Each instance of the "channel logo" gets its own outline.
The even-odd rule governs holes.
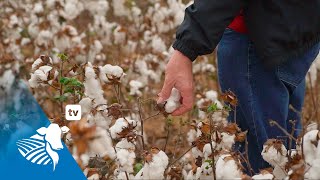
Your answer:
[[[65,116],[66,120],[74,121],[76,120],[80,120],[81,118],[81,106],[79,105],[66,105],[65,110]]]
[[[24,158],[32,163],[45,166],[46,165],[52,164],[54,172],[59,160],[59,156],[58,151],[64,148],[61,139],[62,133],[66,133],[69,131],[69,127],[64,126],[60,128],[58,124],[53,123],[46,127],[42,127],[35,131],[38,132],[29,138],[18,140],[16,144],[20,153]]]

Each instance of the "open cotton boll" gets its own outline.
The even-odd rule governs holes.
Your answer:
[[[167,156],[164,152],[160,150],[157,154],[153,154],[151,162],[147,162],[144,164],[143,171],[143,179],[164,179],[164,172],[167,166],[169,161]]]
[[[205,146],[203,147],[203,151],[204,159],[206,159],[206,160],[210,158],[208,157],[212,154],[211,145],[210,143],[209,143],[205,144]],[[215,150],[217,145],[216,142],[212,141],[212,148]]]
[[[128,173],[132,173],[133,171],[133,165],[135,161],[136,156],[135,155],[134,150],[128,149],[118,149],[116,154],[119,165],[121,171],[126,171]]]
[[[14,83],[15,79],[15,76],[12,70],[10,69],[6,70],[0,77],[0,88],[5,92],[9,92]]]
[[[102,127],[98,127],[96,128],[95,137],[89,144],[89,146],[90,152],[101,157],[107,156],[111,158],[112,160],[115,156],[115,152],[112,146],[112,141],[106,129],[100,128]]]
[[[312,130],[308,132],[303,136],[303,150],[304,156],[306,163],[311,164],[312,164],[313,160],[316,159],[316,154],[317,148],[314,142],[317,142],[319,135],[319,130]]]
[[[34,61],[32,65],[32,71],[34,71],[38,69],[41,65],[50,64],[52,64],[53,61],[52,61],[51,57],[47,57],[47,56],[42,55]]]
[[[212,167],[209,162],[203,162],[201,166],[202,172],[200,179],[207,179],[209,177],[210,177],[209,179],[212,179],[212,174],[213,170],[212,172]]]
[[[198,147],[193,147],[191,150],[193,157],[195,158],[199,157],[203,157],[204,156],[202,151],[197,148]]]
[[[194,140],[196,139],[197,135],[197,131],[194,129],[190,129],[187,134],[187,140],[190,145],[191,145]]]
[[[123,129],[124,129],[128,127],[130,123],[133,127],[136,127],[137,126],[137,122],[134,120],[127,119],[121,118],[120,118],[116,120],[115,124],[111,127],[109,128],[110,132],[112,138],[119,138],[119,135],[117,135],[123,131]]]
[[[235,144],[235,134],[229,134],[225,132],[222,132],[221,135],[222,140],[221,143],[220,142],[222,148],[224,149],[231,150],[233,145]]]
[[[208,91],[205,93],[206,98],[214,102],[215,101],[216,101],[218,97],[218,93],[216,91],[212,90]]]
[[[81,107],[82,116],[83,115],[89,113],[90,113],[93,107],[93,100],[91,98],[87,97],[83,98],[82,98],[79,103],[79,104]]]
[[[274,139],[269,139],[263,146],[263,150],[261,153],[262,156],[264,160],[274,167],[278,166],[282,167],[288,162],[288,158],[286,157],[287,153],[287,149],[286,148],[281,141]]]
[[[141,96],[142,94],[143,93],[139,90],[144,87],[143,83],[137,80],[131,80],[129,83],[130,87],[130,91],[129,94],[135,96],[133,95]]]
[[[316,157],[312,162],[310,165],[310,169],[306,172],[305,177],[307,179],[320,179],[320,175],[319,171],[320,167],[320,140],[318,140],[318,144],[316,152]]]
[[[94,70],[90,62],[86,65],[85,70],[85,79],[84,83],[85,91],[85,95],[90,98],[95,100],[95,102],[97,105],[102,104],[106,104],[107,102],[104,97],[103,95],[104,91],[102,89],[100,82],[96,77],[95,71]]]
[[[252,176],[252,179],[255,180],[273,180],[274,179],[274,175],[270,174],[271,173],[268,173],[264,174],[259,174]]]
[[[115,66],[108,64],[104,66],[103,67],[104,71],[108,76],[112,76],[117,78],[121,78],[121,77],[123,74],[123,69],[119,66]]]
[[[195,172],[192,170],[189,171],[189,173],[185,173],[187,172],[183,169],[183,175],[185,180],[196,180],[200,179],[202,170],[200,167],[198,167]]]
[[[181,103],[180,102],[180,97],[181,99],[180,92],[175,88],[173,88],[171,92],[170,96],[166,101],[165,107],[165,111],[168,113],[172,113],[174,111],[179,107],[180,107]]]
[[[41,66],[39,69],[34,72],[34,73],[39,79],[43,81],[47,81],[48,76],[48,72],[53,68],[50,66]]]
[[[215,169],[217,179],[241,179],[241,178],[243,174],[241,170],[239,168],[235,159],[229,154],[224,154],[226,155],[221,155],[218,159],[216,163],[216,171]]]

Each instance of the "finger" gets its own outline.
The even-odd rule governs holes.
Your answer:
[[[161,103],[170,97],[171,92],[173,87],[174,87],[174,82],[175,81],[171,80],[166,79],[164,82],[164,83],[163,87],[161,91],[158,95],[159,97],[157,101],[158,104]]]

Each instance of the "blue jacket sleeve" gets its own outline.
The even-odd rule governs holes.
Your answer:
[[[200,55],[210,54],[214,49],[217,45],[221,38],[225,29],[231,22],[234,18],[243,9],[245,5],[247,0],[195,0],[193,4],[186,8],[184,20],[177,30],[176,36],[176,40],[173,45],[173,48],[179,51],[193,61]]]

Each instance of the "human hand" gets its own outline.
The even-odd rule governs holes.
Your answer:
[[[181,106],[172,113],[173,116],[181,115],[188,111],[192,109],[193,105],[194,98],[193,89],[194,91],[194,86],[192,70],[192,61],[187,57],[180,52],[175,50],[167,65],[166,64],[165,77],[164,84],[161,91],[158,95],[159,97],[157,101],[158,104],[163,102],[167,100],[170,96],[172,88],[174,87],[179,90],[181,97]]]

